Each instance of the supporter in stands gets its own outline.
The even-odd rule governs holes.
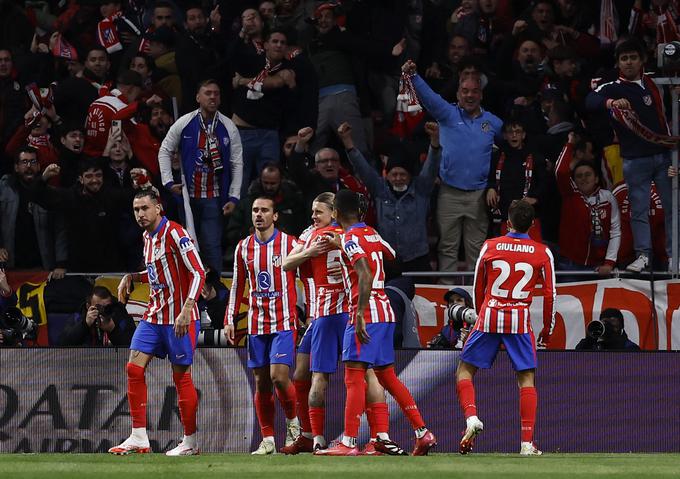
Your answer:
[[[345,122],[338,129],[338,134],[357,175],[367,187],[376,204],[377,214],[377,228],[380,234],[396,251],[397,269],[399,273],[406,271],[431,271],[429,256],[427,225],[430,208],[430,199],[439,168],[441,149],[439,142],[439,126],[435,123],[428,123],[425,128],[430,138],[430,147],[427,159],[418,175],[413,174],[418,158],[410,158],[403,152],[405,145],[395,146],[389,157],[385,170],[387,176],[381,177],[354,146],[352,126]]]
[[[624,318],[622,313],[619,309],[613,308],[608,308],[601,312],[599,319],[588,324],[586,328],[586,337],[581,340],[575,347],[576,350],[614,350],[639,351],[640,347],[629,339],[624,329]]]
[[[491,236],[505,235],[507,231],[507,215],[510,204],[515,200],[524,199],[535,208],[544,191],[546,171],[545,162],[541,155],[529,149],[526,143],[526,132],[522,122],[515,120],[510,120],[503,125],[503,133],[504,141],[495,155],[489,172],[486,196],[486,202],[490,209],[493,222]],[[530,236],[536,241],[540,241],[540,225],[533,224],[529,231]]]
[[[171,127],[162,143],[158,157],[163,185],[176,194],[181,194],[184,182],[188,191],[188,197],[183,198],[190,208],[185,208],[185,214],[192,214],[203,257],[207,265],[219,272],[222,268],[222,256],[221,245],[223,216],[232,214],[240,196],[242,176],[242,147],[239,133],[233,122],[218,111],[220,103],[220,89],[215,80],[206,80],[200,84],[195,100],[199,103],[199,109],[180,117]],[[179,184],[173,177],[172,170],[172,159],[175,152],[180,152],[183,175]]]
[[[68,270],[75,272],[96,272],[121,271],[124,266],[119,238],[121,225],[118,219],[122,210],[128,208],[135,191],[130,189],[114,190],[103,185],[103,168],[97,160],[83,160],[79,168],[78,184],[70,188],[57,188],[46,185],[46,181],[59,174],[59,166],[50,164],[43,173],[41,181],[35,182],[32,186],[32,197],[34,201],[47,210],[60,212],[64,215],[68,237]]]
[[[296,79],[290,63],[285,57],[287,44],[287,38],[284,32],[275,30],[265,34],[263,46],[264,55],[244,57],[250,61],[235,65],[235,74],[233,79],[234,95],[232,119],[238,128],[243,146],[243,181],[240,195],[245,197],[252,178],[259,176],[265,163],[270,162],[278,163],[280,159],[280,147],[279,132],[286,109],[295,107],[290,100],[290,90],[296,87]]]
[[[177,36],[175,55],[177,67],[181,73],[182,93],[182,112],[184,113],[194,110],[197,106],[194,96],[200,82],[210,78],[220,79],[226,75],[220,73],[227,68],[222,62],[225,46],[222,38],[210,27],[204,11],[198,3],[190,3],[184,8],[185,18],[185,32]]]
[[[25,97],[20,84],[16,79],[16,73],[11,52],[8,48],[0,47],[0,146],[4,150],[5,143],[20,124],[26,107]]]
[[[324,148],[318,151],[314,156],[315,169],[311,170],[308,168],[309,158],[307,153],[310,140],[314,134],[314,130],[308,126],[299,130],[295,147],[288,161],[288,167],[291,179],[301,188],[307,209],[311,208],[313,199],[323,192],[331,192],[335,193],[341,189],[349,189],[368,196],[368,191],[361,182],[342,167],[338,152],[331,148]],[[365,222],[373,225],[374,212],[368,212]]]
[[[278,215],[276,225],[277,229],[293,236],[298,236],[304,228],[307,222],[302,194],[295,184],[283,178],[283,173],[280,166],[276,163],[268,163],[264,167],[260,176],[251,183],[247,194],[239,203],[230,219],[226,234],[227,244],[227,250],[230,251],[234,249],[238,241],[251,234],[253,230],[252,217],[252,202],[259,197],[266,196],[273,199]]]
[[[107,52],[103,47],[96,46],[90,49],[86,55],[82,75],[67,78],[59,82],[54,91],[54,104],[57,111],[66,123],[70,123],[84,125],[90,105],[100,97],[100,90],[103,86],[107,86],[110,64]]]
[[[17,296],[8,283],[6,274],[4,268],[0,267],[0,315],[4,315],[8,309],[16,306],[17,302]],[[11,345],[9,344],[12,340],[5,337],[1,329],[0,332],[0,347]],[[6,251],[0,249],[0,264],[7,261],[7,256]],[[0,323],[4,323],[1,317],[0,319]]]
[[[51,163],[59,163],[58,154],[51,140],[50,131],[54,121],[61,121],[52,105],[45,114],[38,111],[35,106],[31,106],[24,116],[24,124],[19,126],[10,139],[7,144],[5,152],[8,157],[15,157],[17,151],[25,145],[31,146],[37,151],[39,166],[41,170]]]
[[[60,344],[64,346],[106,346],[129,347],[135,328],[135,323],[133,319],[128,313],[124,305],[116,300],[108,289],[102,286],[95,286],[86,300],[81,312],[76,314],[65,324],[61,335]]]
[[[639,257],[625,269],[637,273],[648,268],[650,264],[651,244],[648,213],[651,184],[653,180],[664,208],[666,232],[672,231],[671,182],[667,174],[670,163],[669,147],[677,147],[677,142],[668,141],[669,127],[663,112],[662,96],[653,80],[642,70],[646,59],[644,48],[637,39],[630,39],[617,44],[615,55],[620,74],[618,81],[602,84],[587,97],[587,107],[591,110],[607,110],[611,112],[611,122],[620,141],[621,155],[623,159],[623,175],[628,186],[631,211],[631,223],[635,250]],[[667,253],[670,258],[672,234],[667,234]]]
[[[480,105],[482,97],[481,82],[479,76],[471,76],[461,81],[458,92],[458,104],[449,104],[430,89],[416,72],[416,64],[409,60],[402,67],[404,72],[413,77],[413,84],[426,110],[440,123],[440,140],[443,150],[439,172],[441,179],[437,210],[437,221],[440,230],[439,255],[439,271],[457,271],[458,254],[461,237],[464,244],[467,268],[473,268],[487,234],[488,218],[485,199],[486,187],[494,141],[500,141],[502,121],[494,115],[483,110]]]
[[[471,51],[468,38],[460,34],[453,34],[449,41],[446,57],[432,63],[425,71],[424,77],[436,92],[440,93],[444,85],[450,80],[459,76],[461,69],[459,65],[462,59],[469,55]]]
[[[15,155],[13,174],[4,175],[0,180],[0,259],[10,269],[39,269],[52,271],[51,276],[56,279],[63,277],[68,253],[67,239],[62,218],[33,202],[30,190],[31,185],[40,174],[36,149],[24,145]]]
[[[161,91],[167,97],[177,99],[178,105],[182,105],[182,81],[179,74],[175,54],[175,32],[170,28],[166,26],[162,26],[149,33],[146,37],[149,43],[149,55],[154,61],[154,68],[151,76],[154,88]]]
[[[82,124],[67,123],[63,123],[58,129],[58,134],[60,138],[60,142],[57,153],[61,170],[59,176],[60,186],[67,187],[71,187],[76,183],[78,174],[78,165],[84,158],[83,150],[85,141],[84,128]]]
[[[118,76],[117,87],[95,101],[89,106],[86,121],[86,139],[84,153],[92,158],[101,156],[108,140],[108,134],[113,120],[121,121],[123,131],[129,131],[134,127],[131,121],[136,112],[137,106],[136,101],[142,91],[142,79],[138,73],[127,69]]]
[[[572,150],[577,137],[570,132],[569,139],[563,150],[557,163],[555,172],[558,186],[562,199],[562,207],[559,242],[560,252],[559,268],[565,270],[595,270],[601,275],[608,275],[616,264],[621,235],[620,226],[620,216],[617,201],[609,190],[600,188],[600,176],[593,163],[583,160],[573,164]]]

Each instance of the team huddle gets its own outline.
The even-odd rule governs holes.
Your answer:
[[[236,246],[231,294],[224,321],[227,340],[235,342],[235,323],[248,282],[247,304],[248,364],[255,377],[254,406],[263,437],[254,455],[275,453],[274,422],[276,396],[286,416],[286,444],[278,450],[286,454],[310,453],[329,456],[402,455],[408,454],[389,437],[389,413],[384,391],[391,394],[410,423],[416,439],[412,455],[426,455],[437,444],[435,436],[427,427],[411,394],[395,373],[394,332],[396,318],[384,289],[384,259],[394,259],[395,251],[373,228],[361,222],[367,206],[364,196],[344,189],[335,194],[323,193],[312,202],[312,225],[297,239],[276,229],[277,214],[274,201],[268,197],[256,198],[251,208],[254,232]],[[165,453],[170,456],[199,454],[196,432],[197,395],[191,377],[191,366],[199,328],[197,302],[206,275],[189,234],[180,226],[163,218],[158,198],[151,189],[137,193],[133,204],[136,220],[144,230],[146,271],[124,276],[118,288],[119,299],[126,300],[133,280],[150,283],[150,304],[133,338],[127,370],[132,433],[128,439],[108,452],[120,455],[151,452],[146,430],[146,397],[145,368],[154,356],[171,360],[184,435],[177,447]],[[477,262],[474,292],[478,320],[464,346],[456,376],[456,391],[467,422],[460,444],[460,454],[469,454],[483,425],[477,416],[472,378],[478,368],[490,368],[502,342],[517,373],[520,390],[521,439],[520,455],[541,455],[532,441],[537,399],[534,383],[537,352],[528,312],[536,283],[544,284],[544,319],[539,344],[548,341],[553,325],[554,284],[553,261],[548,249],[525,234],[535,218],[532,206],[521,200],[510,207],[509,235],[487,241]],[[330,374],[337,372],[339,359],[343,362],[346,393],[343,438],[330,443],[325,436],[325,393]],[[309,324],[296,352],[297,295],[295,285],[297,276],[304,284]],[[361,418],[365,412],[370,430],[370,440],[361,450],[357,442]],[[290,380],[295,357],[295,373]]]

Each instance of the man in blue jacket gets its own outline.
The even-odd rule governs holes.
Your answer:
[[[442,154],[439,172],[441,182],[437,205],[437,220],[440,230],[439,252],[439,271],[457,271],[458,252],[462,234],[467,266],[470,270],[474,265],[487,235],[488,217],[485,199],[486,183],[491,162],[493,143],[502,140],[502,120],[481,108],[482,89],[479,75],[461,77],[457,94],[458,103],[450,104],[432,90],[416,72],[416,64],[409,60],[402,66],[402,71],[411,77],[418,96],[424,107],[439,123]]]
[[[378,173],[367,161],[354,144],[351,125],[345,121],[338,129],[338,135],[346,150],[355,172],[359,178],[366,186],[376,204],[377,216],[377,229],[383,237],[395,250],[400,271],[430,271],[427,229],[427,220],[429,212],[431,194],[437,174],[441,153],[437,123],[428,124],[426,128],[431,138],[430,148],[427,159],[419,175],[413,177],[410,172],[412,168],[408,161],[401,161],[395,157],[388,159],[385,178],[381,177]]]
[[[586,107],[590,110],[607,109],[610,113],[611,121],[619,139],[621,155],[623,159],[623,174],[628,187],[634,248],[638,257],[626,269],[637,273],[650,266],[651,237],[648,219],[651,182],[654,181],[661,200],[665,215],[667,250],[669,258],[671,254],[672,226],[672,204],[671,180],[666,174],[671,163],[668,146],[662,145],[662,138],[670,134],[664,111],[662,96],[651,78],[644,73],[645,49],[636,39],[629,39],[619,44],[615,51],[620,77],[612,82],[602,84],[586,98]],[[630,112],[634,112],[638,118],[630,118]]]
[[[183,194],[185,202],[186,226],[194,224],[202,257],[212,269],[219,272],[222,268],[221,240],[222,236],[222,217],[232,213],[240,197],[243,166],[243,150],[238,130],[232,121],[218,111],[220,103],[220,88],[215,80],[206,80],[200,84],[196,97],[199,108],[181,117],[172,125],[161,145],[158,156],[163,185],[175,194]],[[175,152],[179,152],[183,178],[183,184],[174,183],[172,173],[172,159]],[[193,213],[193,222],[189,221]]]

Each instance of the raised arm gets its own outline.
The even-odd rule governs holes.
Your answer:
[[[422,103],[423,107],[439,122],[445,122],[450,116],[453,107],[438,94],[434,92],[420,76],[416,73],[416,64],[409,59],[402,67],[402,71],[412,76],[412,82],[419,99]]]
[[[361,152],[354,147],[352,135],[352,127],[348,122],[344,122],[339,127],[337,131],[338,136],[342,142],[345,149],[347,151],[348,157],[355,171],[359,178],[366,186],[372,196],[376,197],[377,190],[383,182],[383,180],[375,169],[370,166]]]

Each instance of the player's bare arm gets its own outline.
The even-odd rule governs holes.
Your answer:
[[[125,274],[121,279],[118,286],[117,295],[119,302],[126,304],[132,291],[132,285],[135,281],[139,282],[143,281],[144,275],[146,275],[146,271],[140,272]]]
[[[176,337],[183,337],[188,331],[191,320],[192,311],[195,304],[195,300],[189,297],[185,302],[181,312],[175,321],[174,329]]]
[[[365,258],[361,258],[354,264],[354,268],[357,274],[359,292],[355,328],[356,333],[360,341],[365,344],[369,342],[370,338],[366,330],[365,321],[363,315],[363,313],[367,307],[370,296],[372,284],[372,273],[368,262]]]
[[[289,271],[295,269],[308,260],[326,252],[335,247],[325,238],[319,237],[307,247],[303,245],[298,245],[287,255],[282,264],[282,269],[285,271]]]

